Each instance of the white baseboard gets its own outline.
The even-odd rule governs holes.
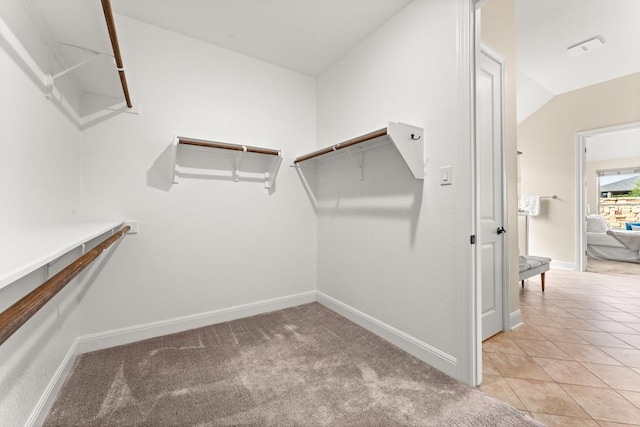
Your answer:
[[[66,354],[44,391],[28,419],[25,423],[25,426],[41,426],[44,422],[57,397],[58,393],[68,376],[78,354],[78,338],[72,344]]]
[[[78,350],[80,354],[151,338],[242,318],[300,305],[316,301],[316,290],[302,293],[230,307],[221,309],[154,322],[118,329],[78,337]]]
[[[510,313],[509,327],[510,329],[514,329],[522,325],[523,323],[522,318],[522,314],[520,309],[515,310],[515,311]]]
[[[576,264],[571,262],[557,261],[553,261],[553,259],[550,263],[550,267],[554,269],[567,270],[571,270],[573,271],[577,270]]]
[[[317,293],[317,301],[321,304],[377,335],[439,370],[453,377],[457,374],[457,359],[450,355],[415,338],[381,321],[358,310],[319,291]]]

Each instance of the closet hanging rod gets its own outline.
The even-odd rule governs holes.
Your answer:
[[[190,139],[178,137],[178,144],[196,146],[211,148],[225,149],[239,151],[255,153],[278,156],[280,155],[280,151],[272,149],[257,147],[247,146],[239,144],[234,144],[210,141],[206,141],[194,139]]]
[[[382,129],[378,130],[362,136],[346,141],[321,149],[303,156],[297,158],[293,160],[293,163],[296,164],[331,152],[336,151],[380,137],[387,135],[387,127]]]
[[[4,342],[23,325],[72,280],[108,248],[130,230],[131,226],[127,225],[120,230],[106,239],[65,268],[57,274],[42,284],[0,314],[0,345]]]
[[[127,83],[122,58],[118,41],[113,13],[110,0],[101,0],[103,10],[115,59],[117,68],[125,98],[127,107],[132,108],[133,106],[131,101]]]

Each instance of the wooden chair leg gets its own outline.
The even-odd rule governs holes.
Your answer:
[[[545,272],[542,272],[541,274],[541,278],[542,292],[546,291],[545,290]]]

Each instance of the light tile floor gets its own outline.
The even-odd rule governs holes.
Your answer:
[[[546,272],[546,290],[542,294],[539,276],[528,280],[524,290],[519,290],[523,325],[511,331],[498,334],[483,343],[483,390],[549,426],[640,426],[640,277],[626,277],[558,270]]]

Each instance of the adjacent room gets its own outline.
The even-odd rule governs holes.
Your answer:
[[[640,40],[640,31],[636,26],[637,2],[621,0],[608,3],[597,1],[582,2],[578,10],[566,2],[518,2],[518,80],[518,125],[517,130],[520,172],[519,182],[520,196],[541,196],[556,195],[559,199],[541,199],[541,213],[529,220],[529,253],[542,253],[552,258],[556,267],[585,271],[587,247],[587,215],[603,215],[605,201],[597,200],[598,191],[595,185],[598,171],[605,174],[617,164],[634,168],[638,142],[633,130],[638,128],[640,119],[638,90],[640,79],[640,56],[628,53],[630,48]],[[612,213],[620,220],[626,207]],[[624,222],[634,222],[631,214]],[[621,228],[614,221],[611,228]]]
[[[599,175],[611,183],[626,184],[616,179],[626,172],[635,173],[639,140],[633,135],[640,119],[640,57],[633,52],[640,39],[637,23],[640,4],[632,1],[490,1],[481,10],[483,41],[504,55],[506,65],[507,138],[512,125],[515,130],[516,180],[507,182],[517,186],[520,253],[551,258],[551,268],[546,273],[546,287],[539,273],[522,282],[518,310],[523,324],[513,330],[500,333],[483,342],[484,359],[482,389],[551,426],[640,425],[639,399],[640,369],[640,272],[637,262],[638,250],[625,246],[612,235],[632,235],[638,232],[619,230],[634,222],[633,187],[599,193],[596,183]],[[589,228],[594,219],[603,225],[597,234]],[[506,161],[513,161],[513,151]]]
[[[586,157],[587,229],[587,260],[586,271],[606,274],[640,276],[640,252],[635,248],[640,248],[640,234],[635,236],[640,220],[640,165],[640,126],[620,131],[606,132],[586,139]]]

